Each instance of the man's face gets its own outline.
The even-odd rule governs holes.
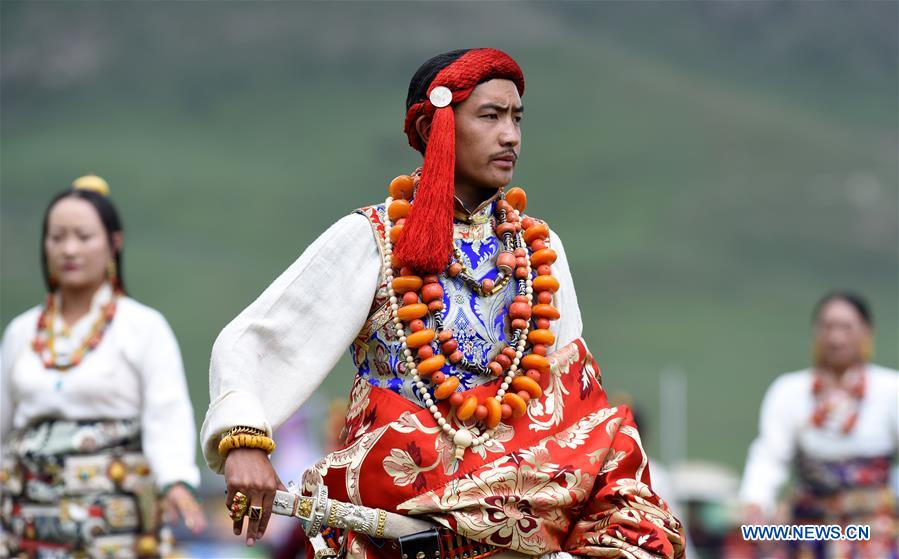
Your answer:
[[[520,149],[521,137],[520,123],[523,111],[522,102],[514,82],[503,79],[494,79],[478,85],[467,99],[455,107],[455,139],[456,149],[455,182],[480,188],[496,189],[509,185]]]

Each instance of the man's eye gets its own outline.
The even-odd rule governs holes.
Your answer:
[[[520,116],[515,116],[514,119],[516,123],[520,123],[522,121],[522,117]]]
[[[498,115],[496,114],[485,114],[487,115],[483,115],[482,118],[494,119],[494,120],[498,118]]]

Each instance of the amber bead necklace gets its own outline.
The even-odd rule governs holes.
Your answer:
[[[545,224],[521,215],[527,202],[523,189],[514,188],[502,194],[496,203],[494,232],[501,241],[503,250],[497,255],[497,279],[477,281],[462,263],[461,252],[454,248],[454,258],[445,271],[446,277],[458,277],[479,296],[497,295],[514,277],[516,284],[516,294],[507,311],[511,335],[510,342],[485,366],[466,360],[451,332],[444,327],[443,289],[436,275],[419,276],[396,260],[392,250],[402,231],[416,184],[412,177],[403,175],[391,182],[390,195],[385,202],[386,210],[383,273],[387,286],[393,328],[401,344],[402,358],[419,394],[438,425],[456,446],[456,457],[461,459],[466,448],[483,445],[491,438],[502,419],[522,417],[527,411],[528,401],[542,397],[541,377],[549,372],[547,349],[556,339],[549,329],[550,320],[558,320],[560,314],[552,305],[552,295],[560,287],[549,268],[558,256],[548,245],[549,229]],[[458,377],[441,372],[447,361],[457,367],[503,378],[495,395],[482,400],[475,396],[456,392],[460,384]],[[449,400],[451,412],[461,424],[457,430],[440,411],[434,400]],[[423,318],[430,313],[436,329],[426,328]]]

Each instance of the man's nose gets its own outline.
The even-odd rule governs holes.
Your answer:
[[[507,147],[516,147],[520,144],[521,138],[520,129],[515,124],[514,120],[509,119],[503,127],[499,139],[502,146]]]

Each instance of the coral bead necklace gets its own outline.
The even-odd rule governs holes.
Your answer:
[[[65,371],[78,365],[87,353],[98,346],[107,328],[114,318],[116,311],[117,301],[121,293],[116,289],[110,301],[101,307],[99,315],[81,345],[64,361],[59,359],[55,349],[54,319],[57,312],[56,308],[55,295],[50,292],[37,322],[37,331],[32,342],[32,348],[39,356],[45,368]]]
[[[550,371],[546,349],[556,341],[549,327],[550,321],[559,319],[559,313],[552,304],[552,295],[560,287],[549,268],[558,256],[548,245],[549,229],[545,224],[521,215],[527,202],[523,189],[514,188],[502,195],[495,205],[496,224],[494,230],[502,245],[496,261],[497,271],[496,280],[474,278],[462,262],[462,253],[457,249],[443,276],[458,278],[478,296],[487,297],[499,293],[514,279],[516,294],[507,311],[511,338],[486,366],[467,361],[451,332],[444,327],[445,313],[442,287],[436,275],[419,276],[396,259],[392,249],[401,234],[416,184],[414,178],[406,175],[395,178],[390,185],[390,195],[385,202],[386,210],[383,274],[386,281],[393,328],[401,344],[401,353],[416,390],[439,426],[456,445],[456,458],[461,459],[466,448],[479,446],[490,440],[501,421],[522,416],[527,412],[528,401],[542,397],[539,379]],[[448,362],[458,368],[502,378],[495,395],[483,399],[458,392],[459,378],[441,371]],[[436,400],[449,400],[451,415],[449,420],[437,409]],[[435,328],[427,328],[423,319],[430,314]],[[451,422],[452,414],[460,421],[458,430]]]

